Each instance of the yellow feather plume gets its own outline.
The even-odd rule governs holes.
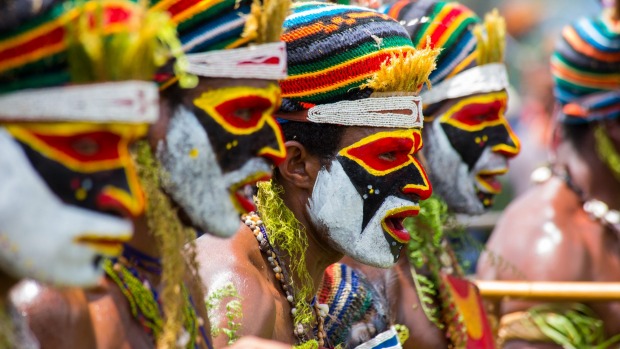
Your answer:
[[[506,27],[505,20],[499,13],[497,9],[495,9],[485,15],[484,23],[476,25],[473,32],[477,39],[477,61],[478,65],[482,65],[492,63],[500,63],[504,61]]]
[[[260,44],[279,41],[282,30],[282,25],[290,10],[291,0],[254,0],[251,7],[251,11],[246,22],[242,36],[253,43]]]
[[[429,75],[436,67],[436,59],[442,49],[430,47],[430,38],[428,38],[426,48],[420,49],[399,49],[393,52],[390,58],[385,61],[381,66],[379,71],[375,72],[371,78],[360,88],[370,88],[376,92],[408,92],[419,93],[425,83],[430,87]]]

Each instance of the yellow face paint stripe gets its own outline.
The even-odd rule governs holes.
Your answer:
[[[194,100],[194,104],[209,114],[219,124],[231,134],[240,135],[249,135],[261,129],[267,120],[272,119],[278,104],[280,93],[280,88],[275,84],[271,84],[266,88],[257,88],[244,86],[215,89],[204,93],[199,97]],[[224,118],[215,108],[225,102],[238,98],[247,96],[256,96],[264,98],[272,102],[272,106],[263,112],[261,118],[255,126],[247,128],[242,128],[236,127],[227,122]]]
[[[411,139],[415,145],[415,140],[413,133],[419,134],[421,140],[421,131],[417,129],[410,129],[406,130],[402,130],[379,132],[364,138],[361,140],[349,146],[342,149],[338,154],[355,162],[367,171],[375,176],[384,176],[401,169],[409,165],[415,161],[413,155],[419,148],[413,150],[413,153],[409,155],[409,160],[406,162],[393,168],[387,170],[381,171],[369,167],[365,162],[349,153],[350,150],[360,147],[382,138],[402,138]]]
[[[268,146],[261,148],[258,153],[259,156],[267,155],[275,157],[282,159],[286,157],[286,149],[284,146],[284,140],[281,130],[280,132],[280,127],[277,123],[273,117],[269,117],[266,122],[273,130],[275,134],[276,138],[277,148],[275,148]]]
[[[447,111],[443,113],[440,119],[440,122],[445,123],[464,130],[471,132],[479,131],[485,128],[495,126],[502,125],[508,126],[504,116],[505,106],[500,109],[499,113],[498,120],[483,122],[476,125],[468,125],[451,118],[455,113],[470,104],[487,104],[500,99],[507,99],[507,94],[504,90],[499,92],[491,93],[481,95],[477,95],[466,98],[459,101],[450,107]]]
[[[134,140],[146,135],[148,128],[148,124],[134,125],[125,125],[122,127],[118,125],[110,125],[111,127],[103,129],[93,125],[66,123],[59,127],[54,127],[55,125],[48,125],[44,133],[40,125],[27,128],[13,124],[4,126],[7,131],[15,138],[27,144],[38,152],[49,158],[62,164],[68,168],[76,172],[90,173],[116,169],[123,167],[126,163],[123,159],[127,159],[131,160],[128,151],[129,143]],[[121,139],[118,145],[119,158],[117,159],[86,162],[79,161],[51,147],[32,134],[29,129],[48,135],[67,136],[82,132],[94,132],[104,130],[114,132],[114,130],[121,131],[116,133],[121,135]],[[67,132],[73,127],[70,125],[75,125],[76,130],[72,132]]]

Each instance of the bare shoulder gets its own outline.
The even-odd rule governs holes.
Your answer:
[[[24,280],[14,287],[11,293],[11,300],[15,307],[25,315],[31,330],[40,343],[42,349],[47,348],[95,347],[95,337],[90,319],[88,304],[83,291],[75,288],[67,289],[57,289],[32,280]]]
[[[223,239],[204,235],[197,240],[197,249],[200,266],[200,275],[207,291],[206,300],[209,311],[209,319],[214,333],[214,347],[223,347],[228,343],[229,337],[251,335],[266,338],[272,338],[274,332],[276,317],[276,302],[274,298],[274,288],[271,279],[272,273],[264,261],[255,239],[251,232],[244,226],[240,226],[240,231],[233,237],[229,239]]]
[[[558,179],[552,179],[527,192],[512,203],[505,211],[495,228],[486,246],[487,250],[482,256],[478,265],[477,275],[479,279],[504,280],[540,280],[573,281],[581,280],[587,272],[588,260],[588,252],[583,242],[583,231],[591,224],[582,211],[575,195]]]

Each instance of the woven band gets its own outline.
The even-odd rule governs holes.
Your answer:
[[[156,83],[141,81],[123,81],[71,86],[24,90],[0,95],[0,120],[25,121],[82,121],[102,123],[152,123],[156,121],[159,115],[158,90]]]
[[[507,88],[509,86],[507,73],[505,65],[501,63],[491,63],[471,68],[456,75],[434,86],[432,90],[424,91],[422,95],[426,104],[428,105],[445,100],[467,96],[478,93],[484,93],[500,91]]]
[[[208,77],[247,78],[275,80],[280,80],[287,77],[287,69],[286,44],[283,42],[276,42],[267,44],[255,45],[247,47],[228,50],[219,50],[202,53],[186,54],[189,62],[188,72],[199,76]]]
[[[319,104],[309,109],[307,119],[312,122],[319,123],[326,123],[350,126],[388,127],[405,128],[423,128],[423,122],[422,104],[420,96],[407,95],[402,96],[374,97],[350,101],[348,100],[325,104]]]

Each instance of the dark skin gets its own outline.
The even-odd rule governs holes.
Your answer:
[[[478,266],[477,277],[486,280],[575,281],[620,282],[620,237],[610,229],[591,219],[583,209],[579,197],[559,178],[553,178],[534,188],[512,203],[498,223],[487,246],[488,250],[500,256],[514,268],[499,267],[487,254],[483,255]],[[620,184],[596,153],[593,132],[589,130],[582,145],[577,148],[563,140],[556,153],[559,162],[565,165],[576,185],[583,190],[587,198],[595,198],[608,204],[611,209],[620,210],[620,199],[617,194],[620,189]],[[587,304],[604,322],[604,328],[607,336],[620,333],[620,302],[592,302]],[[513,300],[498,300],[489,303],[498,316],[519,311],[524,311],[539,303]],[[604,126],[617,150],[620,143],[620,127],[617,121],[605,121]],[[557,345],[517,341],[509,341],[503,348],[561,348]],[[519,239],[511,238],[518,235]]]
[[[245,314],[244,318],[234,320],[242,325],[236,333],[239,337],[249,335],[294,344],[298,341],[293,333],[293,324],[290,306],[266,257],[260,250],[256,239],[248,227],[241,223],[238,233],[231,239],[225,240],[210,236],[203,236],[197,240],[199,262],[202,262],[200,273],[203,280],[211,289],[217,289],[227,282],[232,282],[241,298],[242,308]],[[312,193],[317,175],[323,164],[318,157],[309,153],[303,145],[296,141],[289,141],[285,143],[287,151],[286,159],[278,166],[274,180],[284,188],[283,201],[305,228],[309,244],[305,255],[307,268],[313,282],[312,294],[316,293],[320,286],[325,269],[342,258],[343,254],[332,247],[326,232],[316,228],[312,222],[306,208],[307,203]],[[340,149],[352,144],[369,135],[389,129],[364,127],[348,127],[345,132],[339,145]],[[224,314],[225,300],[219,310],[217,327],[228,328]],[[214,347],[226,346],[228,339],[224,334],[214,338]]]
[[[21,310],[26,312],[32,331],[41,343],[41,348],[97,348],[101,349],[134,348],[153,348],[153,340],[132,316],[129,304],[121,291],[113,281],[103,277],[101,283],[98,287],[87,290],[75,289],[57,289],[38,284],[36,296],[22,299],[16,306]],[[197,87],[190,90],[181,90],[181,102],[186,105],[192,103],[194,99],[204,92],[217,88],[238,86],[266,87],[273,82],[265,80],[230,79],[205,79],[201,78]],[[138,250],[148,255],[159,258],[161,254],[147,224],[146,217],[142,216],[134,220],[134,234],[128,244]],[[153,148],[164,138],[172,113],[170,102],[162,97],[160,104],[160,117],[157,123],[152,126],[149,132],[149,141]],[[211,332],[205,307],[196,307],[197,315],[204,319],[206,332]],[[152,284],[162,286],[158,276],[142,270]],[[188,287],[194,300],[204,299],[203,295],[194,292],[196,287]],[[17,294],[24,292],[24,287],[19,286],[13,291]],[[190,286],[193,280],[186,277],[186,285]],[[181,211],[182,220],[189,225],[189,222]]]

